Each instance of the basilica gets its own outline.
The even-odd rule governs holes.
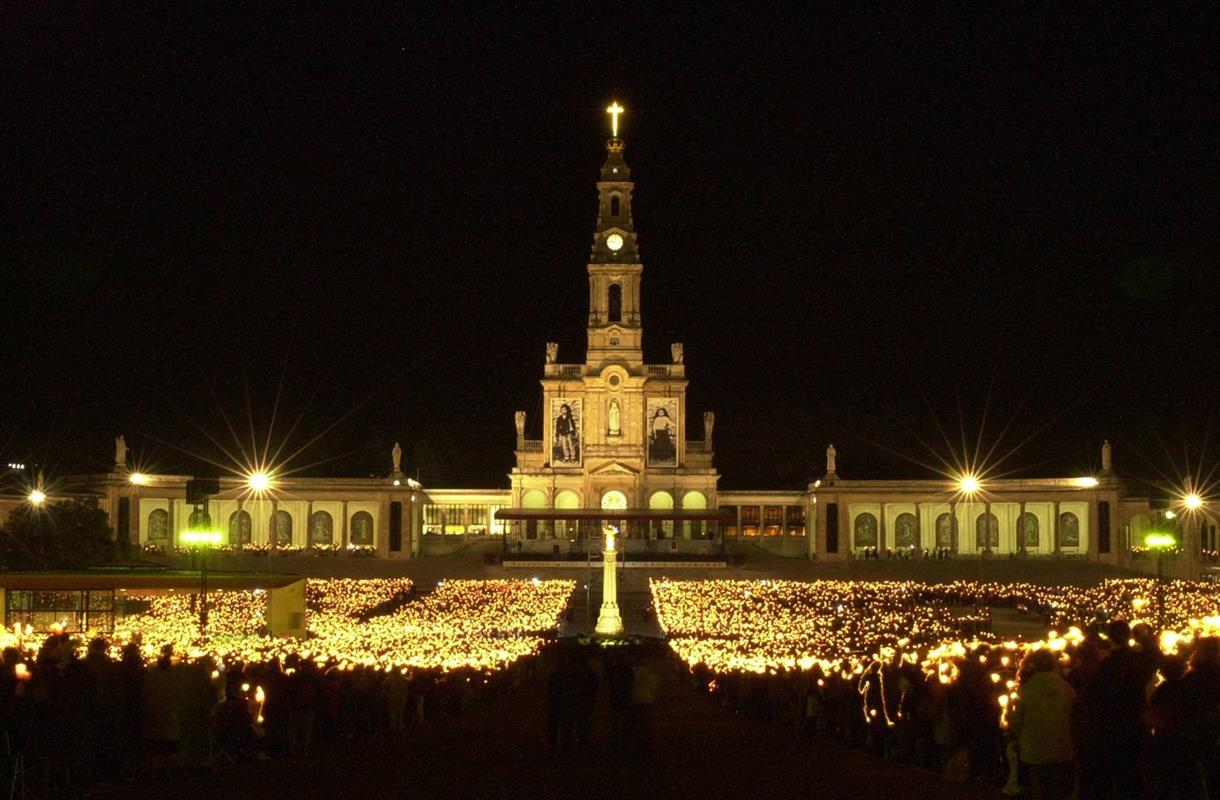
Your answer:
[[[120,436],[111,472],[67,478],[47,498],[91,496],[109,513],[116,538],[144,548],[171,550],[184,544],[183,534],[207,525],[228,547],[295,551],[347,550],[389,559],[413,559],[445,554],[481,542],[494,542],[503,557],[584,558],[605,524],[618,528],[625,554],[715,556],[750,545],[792,558],[840,560],[867,555],[912,558],[943,556],[1081,558],[1119,565],[1141,550],[1146,532],[1164,530],[1169,519],[1188,552],[1214,552],[1218,546],[1215,521],[1202,514],[1186,523],[1144,487],[1120,477],[1113,468],[1109,443],[1102,443],[1098,474],[1005,480],[965,474],[938,479],[880,480],[838,475],[834,445],[827,447],[823,476],[800,490],[721,491],[714,455],[715,410],[687,407],[688,380],[682,342],[670,343],[668,363],[644,362],[643,269],[633,209],[634,185],[617,125],[621,106],[611,105],[612,130],[595,186],[597,213],[587,265],[588,289],[587,344],[583,358],[564,359],[553,342],[540,349],[541,439],[527,439],[527,412],[515,412],[515,459],[506,490],[423,486],[402,474],[397,444],[385,478],[232,477],[219,479],[214,491],[202,496],[188,476],[132,472]],[[0,513],[30,499],[13,493],[0,498]]]

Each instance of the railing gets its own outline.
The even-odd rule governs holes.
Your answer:
[[[545,365],[545,375],[550,376],[567,376],[580,377],[583,373],[584,365],[578,364],[556,364],[552,363]]]
[[[710,442],[687,440],[686,445],[687,452],[696,453],[711,452]]]
[[[523,452],[542,452],[543,446],[542,440],[521,440],[519,450]]]
[[[670,369],[669,365],[647,365],[648,374],[655,375],[667,375],[670,373]]]

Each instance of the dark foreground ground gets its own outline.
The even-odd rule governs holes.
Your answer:
[[[350,743],[323,749],[309,759],[219,764],[204,771],[97,790],[92,796],[130,800],[217,798],[327,798],[331,800],[362,800],[374,798],[761,798],[784,797],[928,800],[1000,799],[999,792],[979,785],[948,784],[934,774],[799,737],[785,729],[758,724],[725,713],[695,691],[674,659],[662,656],[649,660],[660,679],[652,716],[653,744],[649,758],[615,756],[606,753],[606,691],[598,691],[593,743],[582,756],[550,755],[545,747],[546,711],[544,683],[541,673],[514,694],[408,728],[408,732],[361,745]]]

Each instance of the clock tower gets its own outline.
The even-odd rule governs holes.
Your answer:
[[[617,135],[617,115],[623,110],[615,103],[608,110],[614,117],[612,138],[606,142],[607,157],[601,169],[597,187],[599,198],[597,219],[588,267],[589,301],[587,362],[592,368],[613,361],[632,367],[642,366],[642,325],[640,309],[640,284],[642,271],[632,213],[632,195],[634,187],[623,153],[626,144]]]
[[[578,549],[602,536],[599,520],[615,520],[626,549],[632,540],[691,540],[692,552],[706,552],[712,543],[700,513],[716,508],[717,474],[712,464],[712,414],[703,414],[704,439],[691,439],[687,430],[685,358],[682,343],[671,343],[669,362],[645,364],[642,348],[641,284],[642,268],[633,216],[633,181],[624,156],[625,144],[618,134],[618,116],[624,111],[616,101],[606,110],[611,116],[611,134],[596,185],[598,197],[597,216],[587,268],[589,299],[586,354],[583,363],[560,361],[557,342],[548,343],[541,381],[541,439],[526,438],[526,411],[515,414],[516,464],[510,475],[514,519],[522,522],[511,531],[519,546],[549,551],[566,545]]]

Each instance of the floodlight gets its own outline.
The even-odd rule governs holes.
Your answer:
[[[220,531],[214,530],[189,530],[181,533],[179,537],[180,541],[187,544],[204,544],[217,545],[221,543],[222,539],[222,535]]]

